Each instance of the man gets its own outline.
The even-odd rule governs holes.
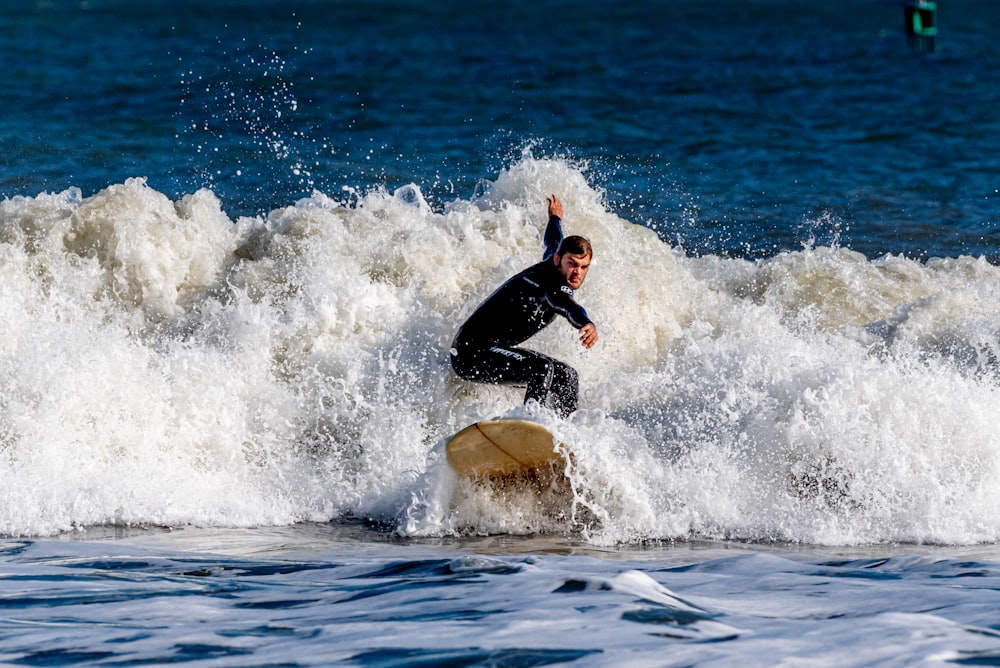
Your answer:
[[[478,307],[458,331],[451,348],[451,363],[456,374],[467,380],[527,387],[524,402],[533,399],[544,405],[551,399],[552,407],[564,418],[576,410],[578,398],[578,375],[573,368],[553,358],[518,346],[552,322],[556,315],[564,316],[578,331],[582,345],[589,350],[598,340],[597,329],[582,306],[574,301],[574,290],[581,286],[587,274],[592,257],[590,241],[580,236],[563,237],[561,225],[563,207],[556,195],[547,199],[549,219],[544,237],[545,249],[543,260],[509,279]]]

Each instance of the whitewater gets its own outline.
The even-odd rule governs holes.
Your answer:
[[[261,527],[357,519],[388,527],[402,535],[574,534],[597,546],[693,538],[843,545],[882,543],[975,544],[1000,540],[998,497],[997,268],[981,259],[961,257],[923,262],[889,255],[871,260],[844,247],[808,245],[756,261],[709,255],[693,258],[649,229],[611,213],[579,164],[526,155],[468,198],[431,208],[417,186],[313,195],[260,217],[229,218],[211,191],[203,189],[174,201],[135,178],[84,198],[77,189],[4,200],[0,206],[1,313],[6,326],[0,347],[0,534],[48,537],[86,527]],[[564,422],[536,406],[521,407],[517,389],[470,384],[454,377],[447,362],[450,341],[458,324],[503,280],[540,256],[547,193],[558,193],[566,204],[566,232],[588,236],[596,247],[592,273],[580,297],[602,332],[600,346],[585,352],[565,323],[556,323],[530,344],[575,366],[581,375],[581,411]],[[570,510],[522,499],[483,500],[474,489],[455,506],[456,481],[440,455],[443,439],[474,420],[498,416],[528,417],[543,423],[574,452]]]

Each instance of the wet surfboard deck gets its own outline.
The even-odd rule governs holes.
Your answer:
[[[495,419],[477,422],[456,433],[446,444],[446,457],[452,468],[461,476],[477,480],[506,479],[565,468],[566,457],[550,432],[542,424],[520,419]]]

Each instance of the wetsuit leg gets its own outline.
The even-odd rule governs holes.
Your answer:
[[[555,359],[548,358],[552,364],[552,380],[550,386],[552,407],[564,418],[571,414],[577,409],[578,397],[578,374],[573,368]],[[544,398],[539,401],[544,404]]]
[[[468,380],[498,384],[505,384],[527,388],[524,400],[536,399],[543,406],[551,396],[552,407],[564,418],[576,410],[578,399],[578,374],[573,368],[551,357],[524,348],[494,346],[486,349],[459,348],[451,356],[452,365],[457,375]]]

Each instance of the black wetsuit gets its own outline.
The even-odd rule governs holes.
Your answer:
[[[482,382],[526,386],[525,402],[533,398],[543,405],[551,398],[553,408],[565,417],[576,410],[578,398],[578,376],[573,368],[553,358],[518,346],[552,322],[556,315],[562,315],[578,330],[591,322],[583,307],[574,301],[573,292],[553,262],[553,258],[563,237],[559,216],[551,216],[546,229],[544,260],[512,277],[486,299],[459,329],[452,345],[451,362],[455,373],[465,379]]]

